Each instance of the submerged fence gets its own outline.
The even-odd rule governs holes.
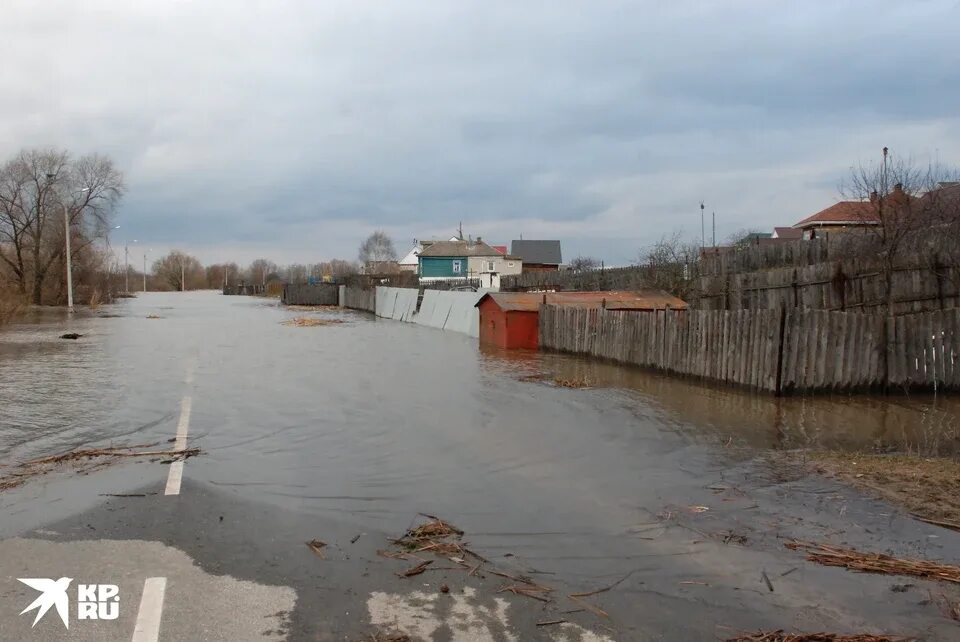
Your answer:
[[[898,388],[909,389],[960,389],[960,309],[890,317],[883,315],[783,308],[768,310],[626,312],[546,305],[540,308],[540,346],[546,349],[590,355],[672,373],[732,384],[777,393]]]

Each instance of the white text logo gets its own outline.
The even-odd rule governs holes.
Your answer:
[[[73,579],[64,577],[57,580],[42,578],[19,578],[19,581],[42,593],[20,613],[23,614],[37,608],[37,613],[32,625],[36,625],[53,606],[64,625],[69,630],[69,599],[67,591]],[[113,620],[119,617],[119,589],[117,585],[109,584],[77,584],[77,620]]]

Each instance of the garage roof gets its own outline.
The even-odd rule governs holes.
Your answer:
[[[503,311],[538,311],[540,304],[544,302],[554,305],[595,308],[605,307],[609,310],[655,310],[664,309],[685,310],[688,306],[684,301],[663,291],[655,289],[645,289],[637,291],[573,292],[489,292],[477,302],[477,306],[488,298],[494,300]]]

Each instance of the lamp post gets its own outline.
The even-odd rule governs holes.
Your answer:
[[[146,293],[147,289],[147,255],[150,250],[145,248],[143,256],[143,292]]]

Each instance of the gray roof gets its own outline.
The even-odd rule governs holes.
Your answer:
[[[562,262],[561,249],[561,244],[559,240],[513,240],[511,244],[511,254],[521,257],[524,263],[543,264],[553,264],[560,265]]]
[[[444,257],[493,256],[499,257],[503,255],[483,241],[437,241],[426,245],[420,255],[422,257]]]

